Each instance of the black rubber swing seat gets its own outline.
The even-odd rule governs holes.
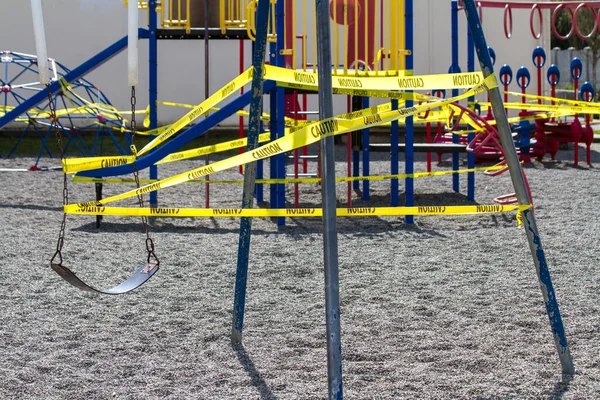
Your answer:
[[[113,295],[117,295],[126,293],[136,289],[146,282],[149,279],[158,271],[159,263],[147,263],[138,268],[133,275],[123,282],[113,288],[105,290],[99,290],[87,284],[80,279],[70,270],[60,264],[55,263],[51,263],[51,268],[61,276],[65,280],[74,286],[81,290],[93,293]]]

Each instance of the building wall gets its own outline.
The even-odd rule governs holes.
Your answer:
[[[122,0],[43,0],[49,56],[58,60],[68,67],[73,68],[127,34],[127,11]],[[204,41],[159,41],[159,100],[198,104],[204,97]],[[451,62],[450,15],[450,0],[419,0],[414,2],[415,12],[415,74],[446,73]],[[532,68],[531,53],[535,45],[549,45],[549,32],[539,41],[534,40],[529,32],[529,12],[514,10],[513,39],[504,39],[502,10],[484,10],[483,26],[489,43],[496,50],[499,65],[506,63],[511,65],[515,71],[522,64]],[[0,9],[4,21],[0,25],[0,48],[33,54],[35,50],[31,21],[30,2],[22,0],[2,0]],[[125,51],[86,77],[103,91],[119,109],[128,110],[130,90],[127,86],[127,56]],[[234,78],[239,72],[239,41],[212,41],[210,45],[210,73],[209,90],[214,92]],[[137,91],[139,108],[147,104],[147,67],[144,63],[148,58],[147,46],[142,42],[140,46],[140,84]],[[466,20],[462,11],[459,15],[460,33],[460,67],[466,72]],[[159,120],[161,124],[172,122],[185,113],[183,109],[159,107]],[[337,98],[335,108],[336,113],[345,112],[346,98]],[[245,65],[249,67],[251,60],[250,43],[245,43]],[[148,17],[146,11],[140,11],[140,21],[144,24]],[[232,116],[224,124],[237,124],[237,118]],[[311,108],[316,109],[316,96],[311,96]],[[547,14],[544,27],[549,27]],[[513,83],[512,90],[519,90]],[[536,90],[534,81],[531,91]],[[309,44],[308,53],[313,52]]]

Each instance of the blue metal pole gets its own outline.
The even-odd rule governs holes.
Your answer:
[[[397,120],[391,121],[391,132],[390,141],[391,145],[390,152],[390,174],[395,175],[399,174],[399,125]],[[390,206],[395,207],[399,205],[399,184],[398,179],[391,179],[390,186],[391,193],[390,194]],[[398,100],[392,98],[391,103],[391,110],[398,110]]]
[[[360,175],[360,155],[359,151],[356,147],[360,147],[359,142],[359,132],[354,132],[350,135],[352,139],[352,176],[355,177]],[[363,97],[357,96],[351,96],[351,111],[356,111],[363,108]],[[360,189],[360,181],[352,181],[352,188],[356,190]]]
[[[412,71],[414,67],[414,42],[413,13],[413,0],[405,0],[405,48],[411,52],[406,57],[406,66],[407,70]],[[406,127],[405,140],[405,170],[406,174],[414,174],[414,120],[413,116],[406,118],[405,127]],[[405,205],[408,207],[414,206],[414,178],[407,178],[405,181]],[[408,215],[405,220],[407,224],[414,224],[414,216]],[[406,100],[406,107],[413,107],[413,100]]]
[[[470,28],[467,28],[467,68],[468,72],[475,72],[475,52],[474,45]],[[469,201],[475,201],[475,173],[470,171],[467,175],[467,197]],[[475,155],[471,152],[467,152],[467,162],[469,170],[475,168]],[[470,133],[468,136],[468,141],[471,142],[474,138],[474,133]],[[474,96],[468,99],[469,102],[473,102],[476,100]]]
[[[92,57],[71,71],[64,75],[64,79],[68,82],[72,82],[81,77],[94,70],[127,48],[127,35],[113,44]],[[40,103],[48,99],[48,92],[44,90],[38,92],[25,101],[20,104],[0,118],[0,129],[4,126]],[[52,94],[58,93],[61,89],[59,82],[55,81],[50,83],[50,90]],[[148,38],[148,30],[141,28],[139,30],[139,38]]]
[[[458,0],[452,0],[451,7],[451,27],[452,49],[452,63],[450,73],[456,73],[460,72],[459,62],[458,33]],[[457,194],[460,190],[459,174],[452,174],[453,184],[453,189]],[[459,169],[459,153],[452,153],[452,167],[455,171]],[[452,135],[452,143],[458,143],[459,139],[457,135]],[[459,93],[458,89],[452,89],[452,96],[458,96]]]
[[[369,150],[370,134],[370,129],[362,129],[362,142],[363,150],[362,148],[363,166],[363,176],[369,176],[370,172],[370,154]],[[363,180],[362,199],[365,200],[370,200],[370,181],[366,180],[364,182]],[[363,109],[370,107],[370,101],[369,97],[363,97]]]
[[[259,204],[264,202],[264,191],[265,185],[261,184],[256,184],[256,200]],[[257,160],[257,179],[264,179],[264,160]],[[255,43],[253,40],[251,43],[251,48],[252,54],[254,54],[255,48]],[[261,121],[260,132],[265,132],[264,128],[264,124],[262,120]],[[264,104],[261,103],[261,116],[264,110]]]
[[[544,301],[562,368],[563,375],[573,375],[575,371],[556,297],[538,230],[533,209],[523,210],[523,221]],[[506,115],[500,89],[497,87],[489,91],[490,98],[507,164],[519,204],[526,205],[531,204],[520,163],[512,137],[509,123]],[[463,0],[468,23],[472,33],[475,46],[483,74],[486,78],[494,73],[493,66],[474,0]]]
[[[285,49],[285,35],[282,33],[286,31],[285,22],[285,4],[284,0],[278,0],[276,6],[275,24],[279,33],[277,37],[276,66],[285,67],[285,59],[280,50]],[[285,87],[277,87],[277,91],[276,128],[277,138],[282,138],[285,134]],[[279,154],[274,156],[277,173],[277,178],[282,179],[286,178],[285,162],[286,154]],[[286,208],[285,189],[285,184],[278,184],[276,187],[276,204],[275,208]],[[285,225],[285,217],[277,217],[277,225],[281,226]],[[293,10],[288,10],[288,12],[293,12]]]
[[[278,107],[278,91],[276,86],[272,88],[269,94],[270,114],[271,118],[270,123],[270,140],[273,141],[277,139],[277,121],[278,115],[277,111]],[[277,208],[277,184],[270,184],[269,189],[270,208]],[[270,179],[277,179],[277,166],[275,157],[271,157],[268,159],[269,165],[269,175]],[[270,43],[270,56],[271,64],[276,65],[276,55],[275,57],[277,47],[275,43]]]
[[[149,5],[149,60],[149,92],[150,122],[149,129],[154,129],[158,127],[157,107],[158,75],[158,64],[157,60],[158,56],[157,41],[156,33],[157,25],[156,0],[150,0]],[[150,193],[150,207],[158,207],[158,191],[154,191]],[[151,165],[149,171],[149,175],[150,179],[158,179],[158,169],[156,165]],[[153,141],[154,137],[153,136],[148,139]]]
[[[246,152],[252,152],[258,145],[258,137],[260,133],[261,122],[264,60],[265,59],[269,10],[269,0],[259,0],[256,15],[256,32],[255,49],[253,53],[253,74],[251,92],[252,96],[250,104],[249,128],[247,142]],[[241,344],[246,294],[252,218],[242,217],[240,224],[240,229],[237,266],[234,299],[232,333],[231,339],[234,344]],[[242,208],[253,208],[256,173],[256,162],[246,165],[244,172],[244,182]]]

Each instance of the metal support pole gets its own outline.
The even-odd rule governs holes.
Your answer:
[[[412,71],[414,67],[414,52],[413,5],[413,0],[405,0],[405,48],[411,52],[405,56],[405,63],[407,71]],[[414,174],[414,116],[406,117],[405,124],[405,174]],[[414,178],[405,178],[405,204],[408,208],[414,206]],[[414,216],[407,215],[405,219],[406,224],[414,224]],[[413,100],[408,99],[405,104],[407,108],[413,106]],[[408,93],[412,93],[410,90]]]
[[[397,120],[393,120],[391,123],[390,140],[391,145],[390,152],[390,174],[395,175],[399,174],[399,145],[399,124]],[[395,207],[399,206],[399,184],[398,179],[390,179],[390,206]],[[391,110],[398,110],[398,100],[392,98],[391,103]]]
[[[573,375],[575,371],[568,345],[563,324],[545,256],[535,219],[533,209],[523,211],[524,226],[532,255],[542,293],[562,368],[563,375]],[[524,178],[512,137],[508,120],[505,111],[500,91],[497,87],[489,91],[490,98],[507,164],[519,204],[526,205],[531,204],[531,200],[528,195]],[[476,5],[474,0],[463,0],[465,11],[483,74],[486,77],[493,74],[493,67],[479,19]]]
[[[158,59],[158,53],[157,46],[158,46],[156,34],[157,26],[156,0],[150,0],[149,5],[149,77],[149,90],[150,122],[149,129],[154,129],[158,127],[157,112],[158,68],[157,57]],[[157,191],[150,192],[150,207],[158,207],[158,200]],[[150,179],[158,179],[158,169],[156,165],[152,165],[149,169],[149,173]],[[153,140],[156,136],[150,136],[149,141]]]
[[[267,33],[269,14],[269,0],[259,0],[256,15],[256,33],[255,50],[253,54],[253,76],[252,81],[248,138],[246,151],[251,153],[258,145],[258,137],[260,133],[263,90],[263,74],[266,49]],[[247,279],[251,232],[251,218],[243,217],[240,224],[240,230],[233,312],[232,344],[241,344],[246,294]],[[244,180],[242,208],[253,208],[256,173],[256,163],[254,162],[246,165],[244,172]]]
[[[362,146],[363,176],[369,176],[370,172],[370,157],[369,146],[370,130],[367,128],[362,130]],[[362,198],[364,200],[370,200],[370,181],[368,180],[363,181]],[[365,96],[362,101],[363,101],[362,108],[368,108],[370,105],[370,98]]]
[[[205,78],[205,99],[208,99],[210,95],[210,81],[209,48],[209,4],[208,0],[205,0],[204,19],[204,44]],[[206,180],[205,187],[205,207],[210,209],[210,176],[206,174],[205,179]],[[204,136],[204,145],[209,146],[209,131],[207,131]],[[206,153],[205,160],[205,165],[210,164],[210,155]],[[191,14],[187,16],[191,21]]]
[[[449,73],[459,73],[461,72],[459,64],[458,31],[458,0],[452,0],[451,7],[451,26],[452,48],[452,64]],[[452,175],[453,187],[454,192],[459,193],[460,191],[460,176],[457,172]],[[456,172],[459,168],[459,153],[452,153],[452,169]],[[452,143],[458,143],[459,139],[458,135],[452,134]],[[452,89],[452,97],[457,96],[459,92],[458,89]]]
[[[475,52],[474,45],[472,37],[471,31],[468,27],[467,32],[467,72],[475,72]],[[475,201],[475,173],[470,171],[467,175],[467,197],[469,201]],[[475,168],[475,154],[472,152],[467,152],[467,166],[470,170]],[[474,139],[475,135],[474,133],[468,133],[468,142],[470,143]],[[468,98],[468,102],[475,102],[475,96]]]
[[[286,45],[284,35],[286,29],[285,22],[285,2],[281,0],[277,1],[274,19],[276,27],[277,36],[276,66],[281,67],[285,67],[285,57],[280,50],[285,49]],[[271,115],[276,114],[276,134],[278,139],[285,136],[285,88],[281,87],[277,87],[277,107],[276,111],[271,110]],[[276,175],[278,179],[286,179],[286,170],[285,166],[286,154],[279,154],[274,156],[275,161]],[[285,188],[285,184],[276,184],[276,206],[271,208],[286,208]],[[277,226],[285,226],[285,217],[277,217]],[[292,9],[287,12],[293,13]]]
[[[321,167],[322,189],[323,226],[326,321],[328,381],[328,395],[330,400],[343,398],[342,381],[341,336],[339,294],[338,253],[336,217],[335,166],[334,136],[328,136],[320,141],[322,158]],[[329,1],[321,0],[316,0],[317,50],[319,88],[318,96],[319,100],[319,116],[321,121],[333,117],[332,76],[331,67],[331,53],[329,7]]]

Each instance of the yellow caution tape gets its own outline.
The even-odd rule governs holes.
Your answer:
[[[590,102],[586,102],[582,100],[573,100],[561,98],[557,98],[546,96],[541,96],[530,94],[525,94],[514,92],[509,91],[504,93],[506,93],[512,96],[517,97],[523,97],[537,101],[539,99],[552,102],[559,104],[569,104],[577,106],[585,106],[598,109],[600,107],[600,103]]]
[[[125,193],[104,199],[101,204],[104,204],[173,186],[224,170],[266,158],[317,142],[326,137],[358,130],[368,126],[390,121],[403,117],[414,115],[458,101],[497,87],[497,82],[494,75],[490,75],[480,84],[458,96],[433,103],[428,103],[406,108],[375,114],[369,117],[365,117],[348,120],[343,120],[332,118],[316,122],[299,130],[293,135],[288,135],[248,152],[195,169],[179,174]],[[80,203],[84,206],[93,206],[100,203],[96,201]]]
[[[455,170],[427,172],[419,172],[411,174],[395,174],[372,176],[340,177],[336,177],[336,182],[369,181],[378,181],[395,179],[420,178],[458,174],[474,172],[491,171],[505,169],[508,167],[501,165]],[[256,179],[255,184],[298,184],[321,183],[321,178],[316,177],[314,178],[296,178],[274,179]],[[83,177],[75,175],[71,180],[76,183],[109,183],[113,184],[130,183],[135,183],[136,181],[130,178],[101,178]],[[226,180],[210,179],[210,183],[215,184],[243,184],[245,180]],[[159,181],[156,179],[139,179],[139,183],[153,183]],[[206,180],[191,180],[185,183],[206,183]]]
[[[161,133],[143,148],[139,152],[140,156],[158,146],[175,134],[182,128],[195,120],[220,102],[234,93],[242,87],[249,83],[252,78],[251,68],[250,68],[216,92],[189,112],[183,117],[173,124],[167,129]]]
[[[322,208],[271,209],[244,209],[222,208],[213,209],[191,208],[140,208],[68,205],[65,209],[65,213],[71,214],[90,215],[135,216],[190,217],[322,217]],[[467,206],[424,206],[402,207],[369,207],[347,208],[336,208],[336,215],[340,217],[391,216],[418,215],[422,216],[443,215],[462,215],[504,213],[517,210],[521,211],[529,209],[532,205],[471,205]]]
[[[504,108],[541,111],[556,113],[558,115],[565,116],[577,114],[596,114],[600,113],[600,108],[582,105],[577,106],[571,105],[555,105],[531,103],[505,103]],[[491,104],[486,102],[479,103],[485,106]]]
[[[63,160],[63,170],[67,173],[75,173],[90,170],[122,165],[133,162],[132,156],[100,156],[94,157],[71,158]],[[215,153],[244,147],[247,143],[247,138],[242,138],[218,144],[173,153],[156,163],[161,164],[175,161],[179,161]],[[391,103],[384,104],[348,113],[342,114],[335,118],[346,120],[350,120],[358,118],[367,117],[382,112],[391,111]],[[306,121],[296,121],[302,124],[285,129],[285,134],[291,134],[302,128],[315,123],[315,121],[308,120]],[[434,117],[428,116],[427,121],[444,121],[444,112],[436,111],[431,111],[429,114]],[[264,133],[259,136],[259,142],[269,141],[270,138],[268,133]],[[398,119],[401,123],[405,118]],[[419,121],[425,121],[425,119],[419,119]]]
[[[484,80],[481,71],[472,73],[444,74],[415,76],[381,77],[341,76],[333,75],[332,80],[332,86],[334,90],[373,90],[387,92],[394,90],[404,91],[409,90],[463,89],[467,89],[481,84]],[[298,71],[269,65],[265,65],[264,79],[276,81],[280,85],[292,88],[318,90],[318,73],[312,72]]]
[[[212,145],[184,151],[173,153],[163,159],[155,164],[162,164],[170,162],[193,158],[205,155],[241,148],[247,145],[247,137],[234,140],[223,143]],[[270,132],[259,134],[259,143],[270,141]]]

